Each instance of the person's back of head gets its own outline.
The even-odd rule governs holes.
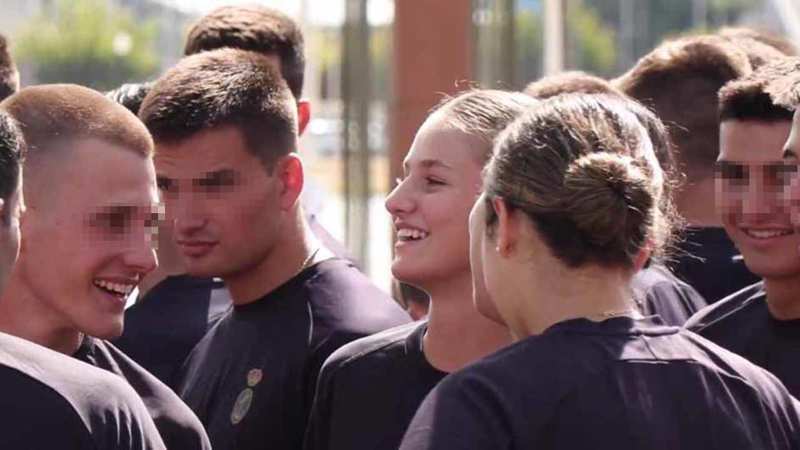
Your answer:
[[[25,155],[26,147],[22,134],[12,118],[0,110],[0,225],[0,277],[0,293],[5,286],[5,281],[18,257],[20,241],[19,237],[19,218],[23,201],[21,197],[21,165]]]
[[[695,36],[665,42],[639,60],[633,68],[612,82],[620,90],[654,110],[660,119],[668,125],[672,142],[676,149],[680,168],[686,173],[688,182],[693,183],[712,178],[714,171],[714,163],[717,157],[719,136],[717,108],[717,97],[719,89],[728,82],[751,72],[751,66],[745,53],[723,38],[715,36]]]
[[[563,73],[547,76],[530,83],[524,88],[523,93],[541,100],[568,93],[621,95],[625,95],[605,79],[580,71],[568,71]]]
[[[145,82],[143,83],[126,83],[117,88],[107,92],[105,94],[108,98],[120,104],[136,115],[137,115],[142,102],[151,88],[152,88],[153,82]]]
[[[305,68],[304,39],[300,27],[292,18],[277,10],[262,6],[251,6],[224,6],[216,9],[197,21],[189,31],[184,51],[186,56],[205,51],[227,47],[253,51],[270,57],[277,56],[280,63],[280,71],[296,99],[301,100]]]
[[[799,50],[796,45],[784,37],[755,29],[743,27],[724,27],[717,31],[718,35],[728,40],[739,47],[746,52],[750,61],[754,68],[759,67],[776,57],[781,56],[797,56]]]
[[[0,101],[16,92],[19,88],[19,73],[9,51],[7,38],[0,33]]]
[[[645,128],[620,100],[609,97],[586,95],[564,95],[547,101],[521,117],[499,136],[494,157],[487,169],[485,191],[488,198],[499,197],[529,217],[553,254],[567,266],[575,268],[591,263],[603,266],[630,268],[634,266],[636,255],[650,243],[657,252],[671,231],[669,218],[664,216],[659,207],[663,193],[662,173]],[[498,217],[487,203],[487,226],[492,226]]]

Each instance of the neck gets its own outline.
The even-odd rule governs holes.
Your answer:
[[[677,192],[675,201],[677,209],[689,226],[698,227],[722,227],[721,222],[716,212],[715,203],[715,186],[713,177],[709,177],[693,182],[689,182]]]
[[[254,302],[296,276],[305,265],[313,262],[308,260],[318,246],[304,219],[302,219],[298,210],[298,215],[284,226],[279,238],[275,240],[275,245],[263,260],[254,266],[244,271],[234,274],[224,276],[223,279],[233,299],[234,305],[240,306]]]
[[[0,299],[0,331],[22,338],[67,355],[73,355],[81,345],[83,335],[75,328],[63,325],[59,319],[58,314],[34,296],[14,287],[10,282],[8,287]]]
[[[529,267],[527,277],[515,277],[524,281],[516,285],[512,294],[524,301],[519,305],[521,315],[508,321],[515,340],[542,333],[552,325],[570,319],[585,318],[595,321],[601,321],[616,315],[633,314],[635,310],[629,286],[630,276],[625,270],[609,270],[592,264],[576,270],[559,267],[540,277],[531,277]]]
[[[764,280],[764,284],[767,295],[769,313],[775,318],[779,320],[787,320],[800,319],[800,278],[796,277],[789,277],[785,278],[777,279],[772,278]]]
[[[496,351],[512,342],[508,329],[480,315],[474,307],[472,301],[472,288],[471,273],[466,273],[454,280],[449,280],[445,285],[428,289],[431,298],[428,322],[428,329],[423,341],[423,348],[426,359],[436,368],[447,373],[457,371],[470,363]]]

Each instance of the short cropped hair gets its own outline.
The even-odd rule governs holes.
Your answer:
[[[775,103],[769,93],[770,88],[798,70],[796,59],[779,58],[761,67],[752,73],[738,80],[734,80],[725,85],[719,92],[719,107],[720,121],[735,120],[751,120],[767,122],[784,121],[792,121],[793,113],[790,108]]]
[[[128,110],[96,91],[82,86],[66,84],[29,86],[0,103],[0,109],[8,112],[19,124],[29,151],[29,159],[35,159],[51,150],[53,146],[66,140],[87,139],[97,139],[126,148],[147,157],[153,155],[153,141],[145,126]]]
[[[21,132],[12,118],[7,113],[0,111],[0,196],[4,201],[8,201],[11,196],[17,189],[19,182],[21,164],[25,154],[25,146],[24,139]]]
[[[719,132],[717,102],[718,90],[727,83],[750,73],[752,69],[746,53],[720,36],[693,36],[665,42],[639,60],[633,68],[612,82],[620,90],[653,109],[660,118],[668,125],[671,138],[680,161],[685,168],[689,180],[698,180],[711,176],[718,153]]]
[[[620,91],[613,86],[606,80],[596,76],[580,71],[568,71],[562,73],[551,75],[529,83],[523,91],[523,93],[542,100],[559,95],[569,93],[624,95]]]
[[[784,59],[781,63],[786,65],[786,76],[775,82],[766,88],[771,97],[776,104],[794,111],[800,103],[800,57],[793,57]]]
[[[798,56],[798,47],[786,38],[771,33],[744,27],[724,27],[719,30],[718,34],[723,37],[730,40],[747,39],[761,43],[777,50],[785,56]]]
[[[113,90],[106,92],[105,95],[110,99],[122,105],[134,114],[138,114],[142,102],[151,88],[152,88],[153,82],[146,82],[142,83],[132,83],[124,84]]]
[[[16,92],[19,88],[19,73],[11,57],[8,47],[7,39],[0,33],[0,101]]]
[[[200,19],[190,28],[184,51],[186,56],[205,51],[228,47],[253,51],[259,53],[278,56],[281,64],[281,73],[295,98],[299,100],[302,94],[305,67],[304,40],[300,27],[293,19],[277,10],[262,6],[253,5],[251,6],[224,6],[216,9]]]
[[[296,108],[293,97],[286,83],[268,58],[255,52],[227,48],[204,52],[186,57],[157,80],[141,105],[139,116],[151,132],[156,142],[180,142],[203,130],[229,125],[237,127],[242,133],[248,148],[269,169],[281,157],[296,150],[297,128]]]

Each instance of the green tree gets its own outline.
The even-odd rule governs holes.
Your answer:
[[[59,0],[51,10],[44,12],[25,25],[17,37],[17,56],[20,61],[31,65],[38,83],[75,83],[101,90],[111,89],[125,82],[140,81],[154,75],[158,68],[158,58],[153,48],[156,29],[155,23],[137,23],[128,10],[109,5],[106,0]]]

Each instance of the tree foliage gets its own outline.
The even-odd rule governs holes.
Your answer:
[[[138,23],[127,10],[112,6],[105,0],[59,0],[49,11],[45,10],[24,26],[17,38],[17,58],[33,69],[35,79],[41,83],[74,83],[88,86],[101,90],[114,88],[125,82],[140,81],[154,75],[158,68],[158,57],[153,48],[156,31],[155,23]]]

